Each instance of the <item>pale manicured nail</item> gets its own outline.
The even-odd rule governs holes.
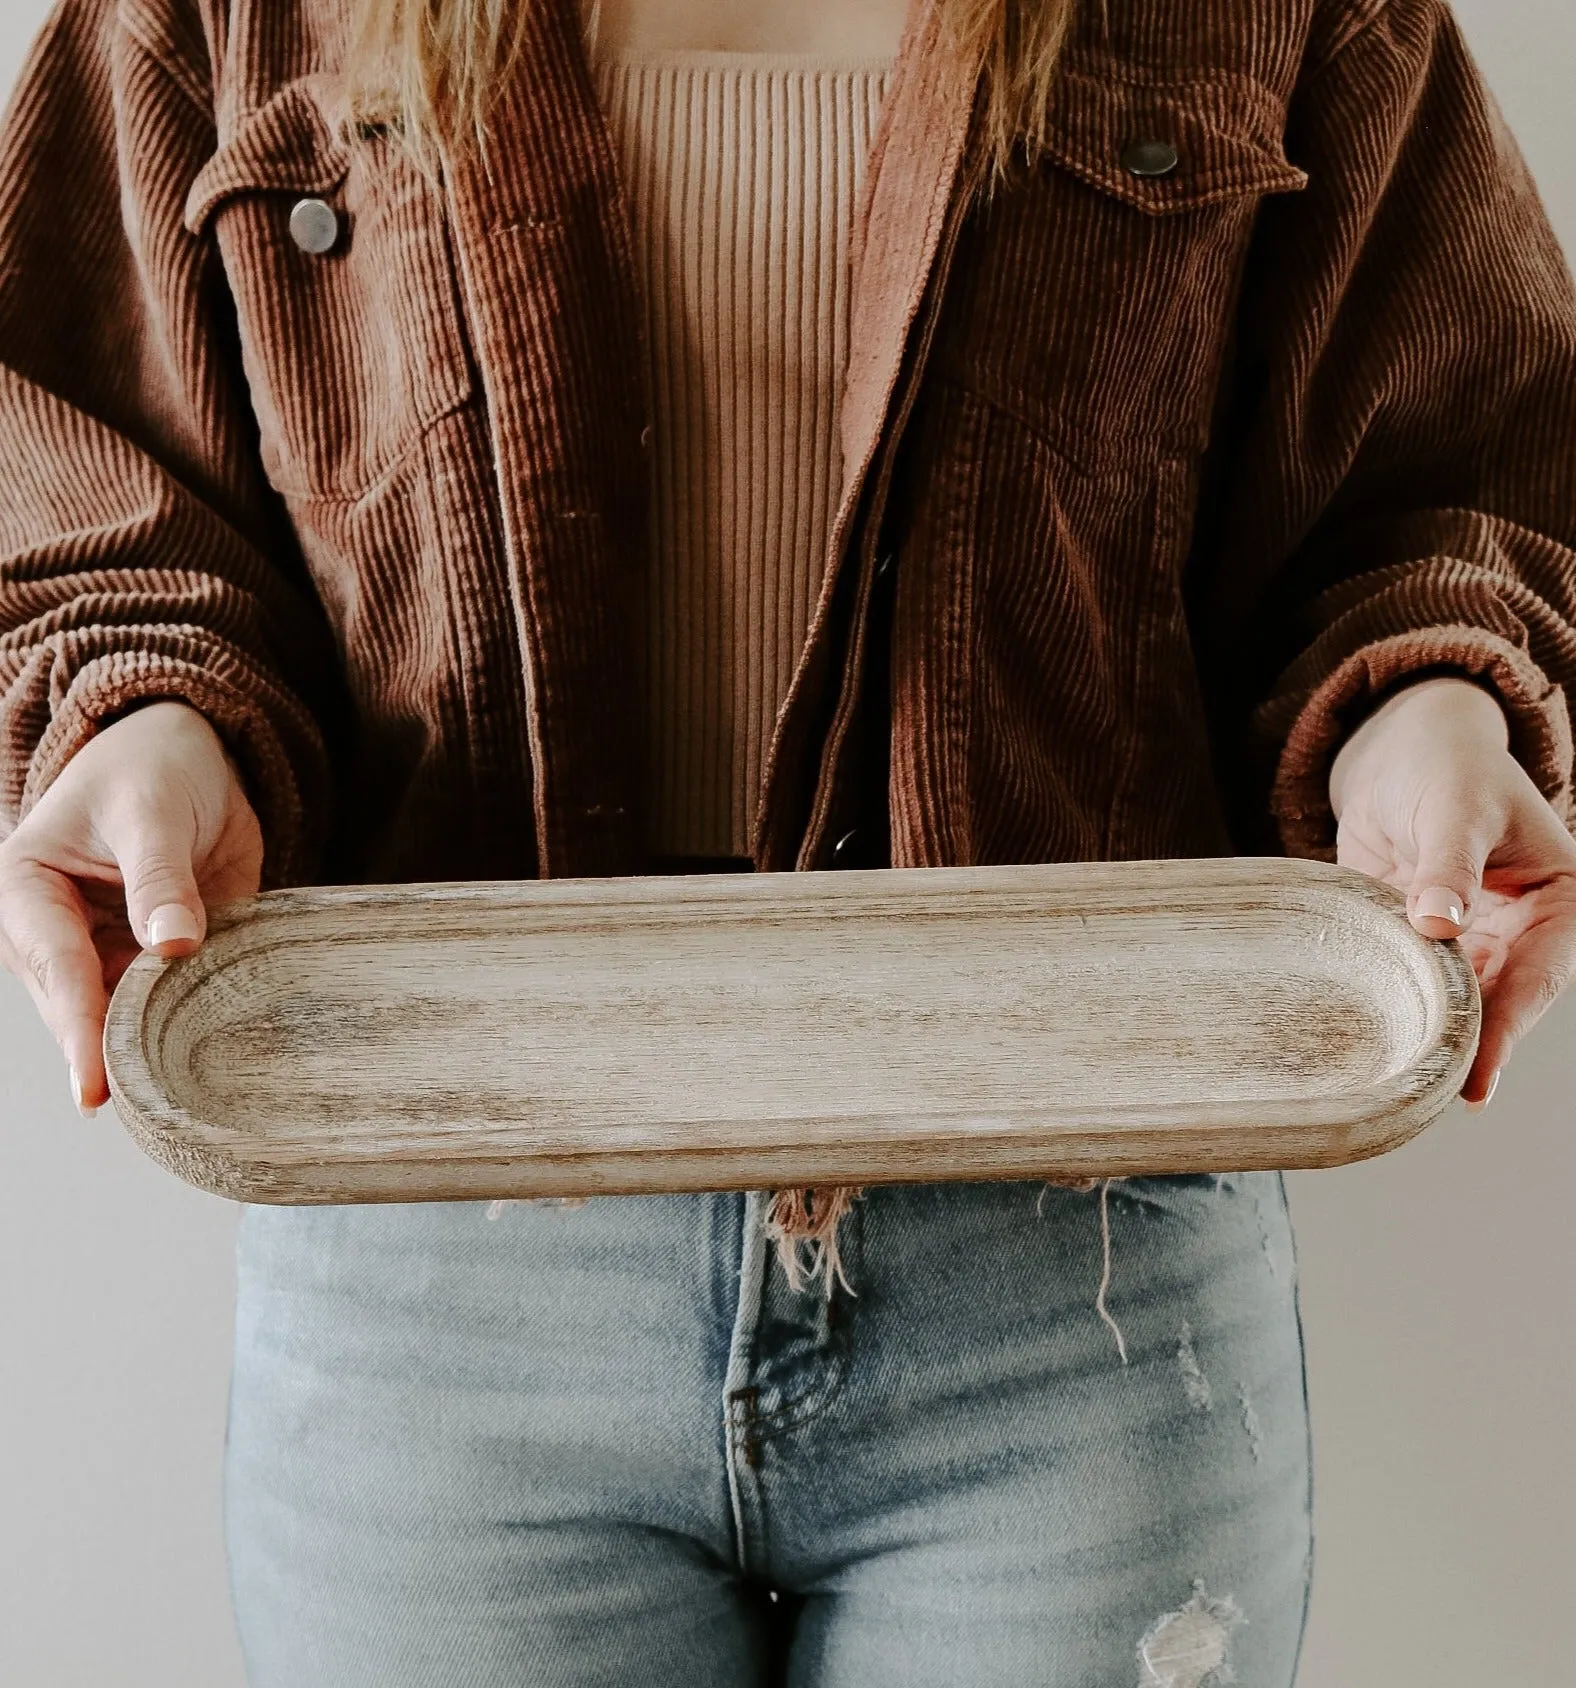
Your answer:
[[[96,1116],[97,1108],[90,1108],[84,1105],[81,1083],[79,1076],[73,1064],[70,1068],[70,1079],[72,1092],[75,1104],[80,1114],[87,1118],[92,1118]]]
[[[170,940],[196,940],[199,935],[199,926],[195,915],[183,905],[164,905],[154,911],[149,920],[149,947],[156,947]]]
[[[1415,911],[1418,916],[1445,919],[1456,925],[1463,925],[1463,910],[1461,902],[1454,894],[1444,887],[1430,887],[1418,896]]]
[[[1467,1111],[1478,1113],[1484,1110],[1492,1100],[1497,1089],[1500,1078],[1500,1070],[1496,1069],[1492,1076],[1488,1090],[1482,1100],[1477,1102],[1469,1102],[1465,1104]]]

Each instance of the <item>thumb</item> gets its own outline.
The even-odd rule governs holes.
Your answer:
[[[206,936],[206,909],[195,878],[194,859],[199,826],[190,799],[177,790],[165,800],[141,796],[119,807],[99,825],[101,832],[120,869],[125,892],[128,920],[138,944],[168,956],[187,954]]]
[[[1480,891],[1486,861],[1496,841],[1496,830],[1490,816],[1459,806],[1445,806],[1435,815],[1420,814],[1416,830],[1417,861],[1407,898],[1407,912],[1416,930],[1433,938],[1456,938],[1467,926]]]

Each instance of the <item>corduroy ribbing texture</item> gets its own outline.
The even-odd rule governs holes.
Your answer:
[[[851,830],[891,867],[1335,849],[1327,771],[1343,735],[1390,689],[1426,672],[1469,675],[1504,705],[1513,752],[1568,824],[1576,654],[1576,286],[1521,154],[1445,0],[1208,0],[1081,7],[1050,99],[1046,152],[982,191],[974,68],[956,60],[933,0],[917,0],[882,105],[854,230],[839,494],[815,604],[764,761],[749,843],[758,870],[823,868]],[[344,8],[311,0],[61,0],[23,74],[0,136],[0,826],[15,826],[102,723],[149,696],[182,696],[211,717],[246,773],[265,832],[264,884],[631,874],[644,861],[645,588],[652,572],[644,317],[619,168],[585,51],[579,0],[533,0],[483,156],[456,157],[436,183],[407,163],[392,135],[356,133],[343,106]],[[289,232],[301,197],[330,205],[340,234],[329,252],[303,252]],[[1135,140],[1171,148],[1172,167],[1145,175]],[[817,1189],[808,1225],[846,1204]]]
[[[847,359],[850,236],[888,66],[823,64],[766,55],[607,53],[596,60],[597,83],[613,132],[632,216],[637,273],[643,299],[652,437],[652,546],[646,617],[646,843],[655,855],[747,856],[765,756],[821,591],[828,537],[841,491],[839,399]]]

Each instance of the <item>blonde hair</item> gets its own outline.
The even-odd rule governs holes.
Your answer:
[[[527,8],[534,0],[358,0],[350,64],[352,106],[358,118],[393,124],[416,157],[431,166],[440,147],[454,153],[485,144],[493,99],[520,48]],[[941,0],[944,23],[967,62],[976,63],[985,86],[984,139],[998,176],[1020,148],[1032,155],[1043,144],[1051,84],[1078,0]]]

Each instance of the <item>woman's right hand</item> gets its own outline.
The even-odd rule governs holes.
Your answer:
[[[144,948],[167,957],[192,953],[207,935],[207,906],[258,893],[263,857],[263,837],[237,765],[204,715],[179,700],[159,698],[106,725],[74,755],[23,821],[0,844],[0,961],[23,980],[70,1065],[75,1100],[85,1115],[109,1100],[103,1057],[103,1029],[110,995],[126,969]]]

